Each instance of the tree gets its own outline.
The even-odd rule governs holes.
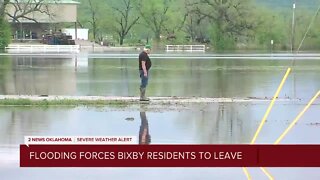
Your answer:
[[[195,41],[202,42],[209,37],[206,37],[206,36],[208,29],[208,25],[210,24],[207,19],[203,16],[199,15],[201,14],[193,13],[193,7],[189,5],[189,1],[185,1],[186,17],[186,21],[184,25],[183,31],[185,31],[193,43]]]
[[[0,2],[0,18],[3,18],[5,14],[5,10],[7,5],[9,4],[10,0],[4,0]]]
[[[275,11],[271,12],[270,10],[262,8],[257,8],[255,11],[255,17],[254,15],[257,25],[257,26],[254,31],[253,36],[253,41],[254,39],[256,45],[259,45],[259,48],[262,49],[279,48],[283,49],[288,48],[289,50],[289,42],[290,42],[289,38],[291,30],[292,29],[289,29],[290,18],[278,11]],[[273,44],[271,48],[271,40],[273,40]]]
[[[320,39],[319,26],[319,9],[310,11],[310,8],[302,7],[301,5],[296,9],[295,14],[295,24],[293,38],[294,36],[293,49],[296,53],[297,52],[305,50],[318,50],[320,47],[319,43]],[[320,7],[318,3],[316,7]],[[292,27],[290,25],[290,32]]]
[[[106,1],[96,0],[82,0],[80,1],[80,5],[78,8],[78,22],[82,28],[83,27],[88,28],[90,33],[90,39],[92,39],[95,41],[102,41],[104,36],[108,30],[109,32],[111,28],[107,29],[109,28],[105,25],[107,24],[111,24],[112,22],[111,14],[110,10],[112,10],[107,6],[108,4],[104,2]]]
[[[155,40],[156,42],[160,42],[160,37],[164,27],[165,22],[167,22],[169,18],[168,13],[169,10],[171,6],[172,0],[138,0],[137,9],[139,13],[143,19],[146,24],[146,26],[150,28],[154,34]]]
[[[7,6],[10,0],[4,0],[0,5],[0,48],[4,48],[5,47],[9,44],[11,35],[10,27],[9,27],[8,23],[4,17],[5,13],[6,6]]]
[[[234,48],[237,42],[247,37],[248,31],[253,30],[255,26],[254,21],[250,21],[250,17],[252,17],[252,9],[250,0],[194,0],[186,2],[190,10],[190,13],[194,13],[198,15],[202,19],[208,19],[212,25],[211,30],[211,34],[213,45],[218,49],[223,49]]]
[[[45,14],[49,16],[53,16],[55,15],[51,12],[50,11],[49,4],[47,0],[22,0],[24,1],[18,0],[12,0],[7,4],[13,7],[13,12],[6,12],[6,15],[12,19],[12,22],[20,22],[22,18],[23,19],[26,19],[35,22],[37,22],[36,18],[34,18],[34,17],[30,15],[35,12],[40,12],[41,14]],[[61,0],[52,0],[52,3],[56,3]]]
[[[11,31],[8,23],[5,19],[1,18],[0,19],[0,48],[4,48],[5,47],[9,44],[11,36]]]
[[[122,3],[117,6],[116,5],[112,6],[113,11],[114,10],[116,26],[115,29],[117,33],[119,36],[120,45],[123,45],[124,38],[125,38],[133,26],[139,22],[137,21],[141,18],[138,16],[134,16],[132,12],[134,10],[133,1],[131,0],[123,0],[120,2]]]
[[[167,14],[168,18],[164,23],[163,28],[166,33],[166,39],[170,41],[172,42],[170,43],[184,43],[186,40],[186,33],[183,29],[187,20],[188,14],[186,10],[186,8],[184,8],[184,0],[174,0],[170,5],[170,9]]]
[[[90,9],[90,20],[88,21],[91,25],[92,27],[93,39],[96,40],[97,28],[97,20],[98,22],[97,12],[99,8],[100,7],[96,4],[93,4],[92,0],[88,0],[89,5]]]
[[[198,18],[194,15],[191,14],[187,16],[187,19],[186,24],[184,29],[185,31],[191,39],[192,42],[196,37],[197,26],[198,28],[201,22],[201,20],[197,19]]]

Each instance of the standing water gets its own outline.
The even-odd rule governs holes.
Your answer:
[[[249,143],[263,116],[268,106],[268,102],[253,102],[236,103],[204,103],[169,105],[163,106],[155,104],[147,105],[131,105],[124,107],[40,107],[0,107],[0,174],[7,179],[44,179],[109,179],[127,179],[128,175],[134,179],[161,179],[160,174],[173,174],[167,179],[247,179],[240,168],[224,168],[220,169],[206,168],[174,169],[160,168],[106,168],[102,169],[82,168],[53,169],[47,168],[19,168],[19,152],[18,145],[23,143],[23,137],[29,135],[66,136],[139,136],[139,128],[143,123],[140,114],[145,113],[151,139],[151,144],[236,144]],[[136,58],[84,58],[80,56],[71,58],[55,58],[43,56],[0,56],[0,93],[7,95],[66,95],[137,96],[139,83]],[[170,59],[165,57],[153,59],[150,82],[147,94],[151,96],[208,97],[269,98],[273,96],[287,68],[291,64],[291,60],[275,59],[224,59],[214,58]],[[287,80],[280,94],[280,98],[285,98],[290,100],[276,102],[270,115],[256,143],[273,143],[303,108],[308,100],[320,89],[320,61],[313,59],[303,59],[297,61],[292,73]],[[317,100],[282,142],[293,144],[319,144],[319,121],[317,117],[320,112],[319,100]],[[317,179],[320,175],[319,168],[309,169],[298,168],[292,169],[268,169],[278,179],[302,179],[307,173],[309,179]],[[252,176],[258,179],[266,177],[257,169],[251,169]]]

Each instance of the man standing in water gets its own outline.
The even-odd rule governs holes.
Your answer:
[[[149,99],[145,97],[146,89],[146,88],[148,84],[149,72],[150,67],[151,69],[152,64],[150,59],[149,56],[151,50],[151,46],[150,45],[146,45],[144,48],[144,49],[139,55],[139,71],[141,80],[140,89],[140,101],[149,101]]]

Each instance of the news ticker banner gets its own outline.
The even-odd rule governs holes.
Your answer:
[[[96,145],[117,144],[137,144],[137,138],[134,136],[25,136],[24,138],[24,142],[26,146],[33,145],[64,145],[62,144],[69,145],[75,144],[78,145]]]
[[[163,145],[111,144],[104,145],[86,144],[38,144],[20,145],[20,166],[23,167],[320,167],[320,145]],[[125,139],[130,137],[121,137]]]

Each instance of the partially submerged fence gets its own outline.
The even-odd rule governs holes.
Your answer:
[[[174,51],[185,51],[194,52],[192,51],[199,52],[205,52],[206,48],[205,45],[166,45],[166,50],[167,52]]]
[[[9,45],[9,46],[5,48],[7,52],[22,53],[45,53],[49,52],[66,53],[78,53],[80,50],[80,46],[78,45],[25,45],[15,44],[13,45]]]

